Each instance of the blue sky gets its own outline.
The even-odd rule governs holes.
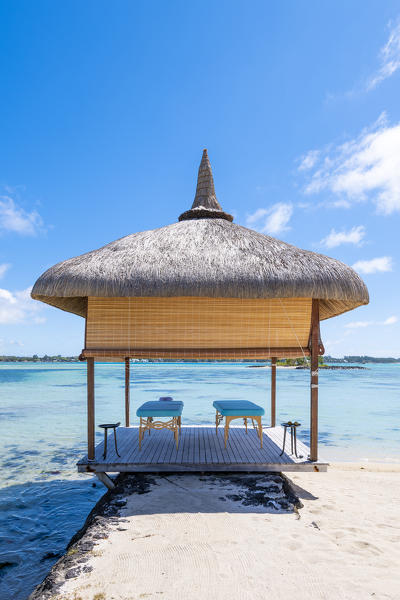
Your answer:
[[[239,1],[71,1],[65,2],[4,0],[0,5],[1,132],[0,189],[0,354],[78,354],[83,346],[83,319],[29,300],[29,288],[43,271],[56,262],[86,252],[127,234],[170,224],[191,205],[202,148],[207,146],[214,173],[217,196],[225,210],[235,215],[235,221],[307,249],[321,252],[355,266],[370,288],[371,304],[323,324],[322,332],[327,352],[334,354],[400,355],[399,263],[400,163],[400,10],[399,2]]]

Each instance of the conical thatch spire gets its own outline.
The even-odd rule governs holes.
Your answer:
[[[178,221],[191,219],[214,218],[220,218],[232,221],[233,217],[223,211],[216,197],[212,172],[210,162],[208,156],[207,149],[204,149],[198,173],[196,193],[191,209],[181,214]]]
[[[204,149],[199,169],[195,199],[192,205],[192,209],[197,208],[205,208],[222,211],[222,209],[216,197],[211,166],[208,156],[207,149]]]

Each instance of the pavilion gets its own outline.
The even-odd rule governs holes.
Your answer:
[[[247,455],[242,458],[243,443],[232,438],[232,445],[225,456],[215,439],[204,440],[214,465],[273,470],[309,470],[327,465],[318,461],[318,358],[324,351],[320,335],[320,321],[369,303],[367,287],[354,270],[335,259],[302,249],[233,223],[233,217],[224,211],[216,198],[211,168],[206,150],[204,150],[199,170],[195,198],[191,208],[180,215],[178,222],[153,230],[131,234],[101,248],[57,264],[40,276],[32,290],[33,298],[82,317],[86,320],[84,347],[80,356],[87,364],[88,453],[78,464],[79,470],[103,472],[109,471],[154,470],[166,464],[169,469],[205,469],[205,458],[191,453],[190,446],[198,434],[190,429],[179,453],[166,459],[157,443],[157,436],[152,436],[153,459],[148,452],[139,459],[133,448],[138,431],[130,426],[130,359],[208,360],[271,359],[270,427],[263,433],[271,443],[262,457],[249,444],[250,436],[246,439]],[[278,459],[281,429],[276,426],[276,360],[290,357],[310,357],[310,448],[303,448],[307,460],[296,460],[286,455]],[[95,448],[94,364],[102,360],[125,361],[125,431],[119,430],[125,452],[123,460],[100,461],[101,445]]]

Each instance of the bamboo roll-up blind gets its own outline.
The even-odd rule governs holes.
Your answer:
[[[174,355],[180,352],[194,358],[218,353],[222,356],[233,350],[239,356],[258,355],[257,349],[263,349],[264,355],[276,348],[293,348],[292,352],[302,355],[302,348],[307,348],[310,332],[311,310],[311,299],[305,298],[275,299],[244,299],[189,297],[125,297],[111,298],[89,297],[87,317],[85,350],[126,350],[129,356],[141,355],[134,351],[143,350],[145,355],[174,351]]]

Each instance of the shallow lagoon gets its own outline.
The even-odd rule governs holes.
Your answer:
[[[76,474],[75,462],[85,453],[86,419],[86,364],[2,363],[0,367],[0,411],[2,427],[0,459],[0,527],[0,600],[24,600],[35,585],[42,579],[74,533],[83,523],[89,511],[104,492],[104,488],[89,476]],[[320,455],[329,460],[380,460],[390,462],[399,461],[400,439],[400,365],[368,365],[366,370],[320,371]],[[131,364],[131,415],[135,414],[135,406],[161,395],[170,395],[185,402],[184,424],[206,424],[214,421],[212,401],[216,399],[250,399],[268,408],[270,370],[262,368],[250,368],[245,364]],[[307,441],[309,408],[309,372],[301,370],[277,369],[277,420],[297,419],[303,424],[299,434]],[[96,423],[124,420],[124,365],[96,363]],[[96,434],[99,442],[102,435],[100,429]]]

